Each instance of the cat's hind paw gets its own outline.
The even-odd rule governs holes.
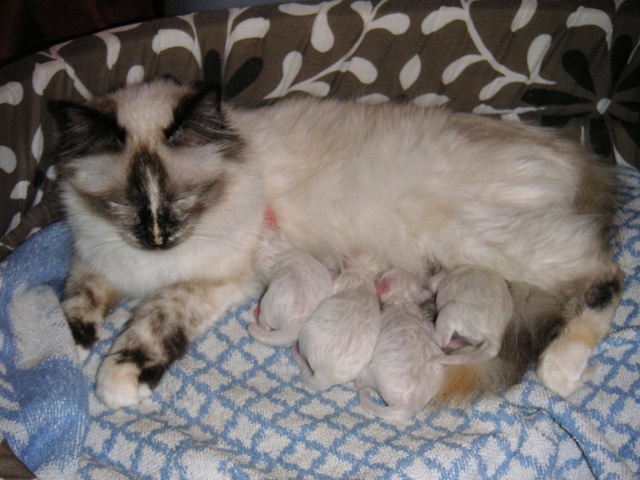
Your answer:
[[[109,355],[103,362],[99,369],[96,382],[96,396],[108,407],[114,409],[130,406],[138,405],[141,401],[150,396],[152,392],[151,386],[147,383],[141,382],[140,378],[142,371],[140,367],[133,362],[123,361],[120,354]]]
[[[580,387],[585,380],[585,374],[592,351],[589,347],[582,343],[578,342],[568,342],[556,341],[543,352],[537,370],[538,377],[545,386],[565,398],[569,397],[573,393]]]

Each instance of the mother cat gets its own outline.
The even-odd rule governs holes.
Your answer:
[[[540,355],[537,372],[544,385],[566,397],[579,386],[592,350],[608,330],[622,290],[620,269],[611,261],[605,239],[615,198],[612,171],[595,163],[577,146],[541,129],[438,110],[425,110],[406,105],[369,106],[355,103],[306,98],[284,100],[270,107],[245,111],[221,105],[215,93],[187,87],[167,78],[127,87],[84,105],[58,101],[54,106],[62,130],[59,149],[62,198],[74,237],[75,253],[62,305],[79,348],[90,348],[105,313],[125,295],[142,296],[127,329],[118,337],[98,372],[97,394],[106,405],[114,408],[136,404],[154,388],[169,365],[229,307],[260,291],[251,267],[266,204],[274,208],[283,237],[334,268],[349,251],[365,251],[379,258],[381,271],[392,265],[423,275],[427,265],[434,262],[446,269],[463,264],[496,271],[510,283],[517,308],[505,335],[500,356],[484,364],[449,367],[439,400],[466,398],[479,392],[500,390],[518,380],[529,360]]]

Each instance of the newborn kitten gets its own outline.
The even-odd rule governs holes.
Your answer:
[[[266,280],[267,289],[261,300],[256,323],[248,324],[248,332],[257,341],[270,346],[291,346],[297,341],[301,325],[310,317],[322,300],[330,296],[333,291],[333,280],[328,269],[314,257],[293,247],[290,243],[281,238],[275,225],[272,221],[266,225],[264,237],[256,254],[255,268],[260,276]]]
[[[334,282],[334,294],[321,303],[308,321],[301,327],[298,342],[292,349],[294,359],[301,369],[303,383],[311,390],[322,390],[334,385],[354,380],[370,359],[380,332],[381,324],[381,316],[378,298],[374,282],[379,267],[373,259],[362,254],[348,260],[345,266]]]
[[[440,272],[428,281],[429,288],[436,293],[437,318],[435,328],[436,332],[435,337],[439,346],[449,354],[440,361],[447,364],[482,362],[496,357],[499,351],[505,330],[513,313],[513,301],[508,287],[504,279],[494,272],[474,267],[459,267],[450,272]]]
[[[378,280],[378,291],[382,305],[382,329],[370,362],[362,371],[356,381],[361,403],[371,413],[390,421],[405,421],[422,410],[425,406],[441,389],[446,368],[436,360],[444,356],[433,337],[435,330],[432,322],[433,318],[425,318],[420,305],[431,297],[431,292],[421,287],[417,278],[409,272],[398,269],[391,269]],[[375,392],[386,402],[387,406],[378,405],[370,399]]]

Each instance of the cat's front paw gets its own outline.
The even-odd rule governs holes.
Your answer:
[[[142,371],[140,367],[135,363],[127,360],[119,353],[108,356],[103,362],[99,369],[96,382],[96,395],[107,407],[115,409],[124,407],[137,405],[143,400],[151,395],[152,391],[151,387],[148,383],[141,382],[140,378]]]
[[[87,297],[87,293],[76,295],[64,300],[61,305],[69,326],[75,343],[79,348],[79,355],[81,350],[88,351],[97,340],[97,328],[103,321],[102,313],[93,306],[91,300]]]
[[[576,342],[565,342],[558,340],[552,344],[545,350],[541,356],[537,370],[538,377],[545,386],[565,398],[569,397],[573,393],[580,387],[584,380],[584,375],[587,369],[589,360],[591,355],[591,349],[582,343]]]

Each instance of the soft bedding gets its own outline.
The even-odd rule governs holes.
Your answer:
[[[256,299],[234,309],[190,347],[185,356],[173,365],[151,397],[138,407],[112,411],[100,404],[92,391],[96,370],[113,337],[123,328],[135,299],[130,299],[110,312],[99,334],[100,341],[85,362],[79,362],[59,301],[72,243],[65,223],[54,224],[35,234],[0,266],[0,430],[19,457],[42,479],[186,478],[191,479],[233,478],[367,478],[632,478],[640,474],[640,289],[640,172],[620,165],[618,173],[623,201],[616,215],[612,239],[615,255],[625,271],[626,287],[610,333],[594,353],[588,383],[566,401],[542,387],[532,369],[518,385],[499,396],[481,398],[466,407],[429,408],[405,425],[388,423],[370,415],[360,405],[352,383],[338,386],[317,394],[305,391],[289,349],[273,349],[255,342],[246,331]]]

